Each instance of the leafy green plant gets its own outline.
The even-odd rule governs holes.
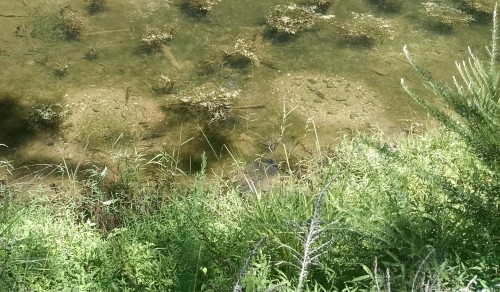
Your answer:
[[[258,251],[261,246],[265,243],[266,238],[265,236],[260,240],[259,240],[252,251],[242,267],[236,283],[234,287],[233,288],[233,292],[239,292],[244,291],[244,287],[241,282],[243,278],[245,281],[245,285],[252,286],[254,286],[258,283],[247,283],[250,282],[254,282],[252,278],[252,280],[245,279],[245,277],[252,264],[252,259],[256,256]],[[268,273],[264,269],[264,277],[256,277],[256,278],[260,280],[255,281],[256,282],[261,282],[259,286],[263,286],[264,285],[268,283],[263,283],[260,281],[262,278],[266,278],[266,277]],[[268,268],[269,265],[263,265],[263,267]]]
[[[496,6],[493,15],[493,23],[491,47],[487,49],[490,60],[486,65],[469,49],[469,60],[455,63],[463,82],[454,77],[454,87],[435,81],[429,73],[417,65],[413,60],[406,45],[403,50],[410,64],[423,80],[426,87],[442,101],[453,112],[449,113],[441,107],[432,104],[412,91],[402,78],[401,83],[403,87],[409,95],[429,112],[434,117],[445,125],[447,129],[456,133],[461,136],[476,154],[480,158],[493,168],[498,169],[500,164],[500,72],[497,68],[497,61],[498,51],[497,47],[498,33],[497,10]]]
[[[170,260],[163,252],[152,243],[145,241],[141,241],[136,238],[134,233],[129,231],[125,228],[118,228],[108,235],[108,239],[111,243],[110,248],[114,261],[113,266],[115,275],[116,287],[121,287],[121,289],[132,289],[138,291],[166,291],[173,285],[172,276],[172,267],[167,267]]]
[[[323,263],[342,273],[337,273],[337,279],[344,279],[352,289],[370,289],[376,285],[375,280],[382,286],[384,276],[375,277],[376,272],[370,270],[369,256],[378,258],[379,269],[389,274],[391,279],[389,283],[394,291],[410,291],[413,285],[419,289],[421,283],[439,279],[435,289],[461,290],[473,277],[485,288],[495,283],[495,271],[498,249],[494,243],[499,234],[498,224],[494,220],[497,208],[493,202],[498,202],[498,191],[491,191],[498,185],[493,178],[488,178],[493,174],[467,148],[466,144],[457,136],[450,134],[429,133],[424,136],[401,139],[396,143],[391,143],[375,137],[366,138],[363,143],[355,142],[346,148],[342,147],[338,156],[346,158],[348,162],[341,170],[346,177],[343,182],[350,181],[336,200],[340,209],[341,226],[353,232],[337,231],[336,241],[341,263],[326,257]],[[349,280],[348,264],[362,263]],[[363,252],[351,254],[355,250]],[[343,247],[343,243],[351,246]],[[433,253],[427,256],[433,248]]]

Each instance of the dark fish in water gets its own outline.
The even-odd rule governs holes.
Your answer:
[[[277,174],[279,169],[277,164],[271,159],[264,159],[259,162],[259,170],[266,174],[266,175],[270,175],[273,176]]]

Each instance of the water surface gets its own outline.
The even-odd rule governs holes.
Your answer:
[[[404,1],[403,9],[397,13],[384,11],[369,1],[337,1],[324,13],[336,15],[333,21],[320,23],[310,30],[284,40],[267,33],[266,17],[274,5],[291,3],[287,1],[224,0],[209,14],[202,17],[190,14],[178,1],[126,0],[109,1],[104,11],[90,15],[85,1],[40,0],[36,1],[5,1],[1,4],[0,61],[0,118],[5,119],[0,125],[0,143],[9,145],[8,151],[0,149],[19,160],[30,162],[53,161],[63,158],[79,161],[104,159],[104,155],[119,145],[148,153],[163,151],[176,154],[185,170],[192,169],[202,152],[206,152],[213,164],[234,159],[228,154],[228,149],[239,159],[248,161],[260,156],[280,162],[288,155],[282,146],[294,155],[296,161],[313,154],[317,136],[322,147],[334,146],[340,136],[350,132],[378,127],[389,134],[405,132],[413,124],[427,122],[427,115],[401,90],[400,78],[406,78],[421,94],[425,92],[403,56],[402,47],[407,44],[418,63],[433,73],[436,78],[450,82],[454,69],[454,61],[466,58],[468,45],[482,57],[490,38],[490,23],[474,23],[448,31],[435,30],[425,21],[420,1]],[[200,86],[211,88],[223,87],[241,92],[229,119],[219,124],[210,124],[203,118],[178,105],[176,95]],[[369,46],[347,42],[341,28],[352,16],[352,12],[372,14],[388,20],[394,32],[394,38]],[[240,38],[257,43],[260,66],[235,67],[225,66],[210,74],[200,74],[200,63],[225,46],[232,46]],[[78,40],[69,40],[46,33],[41,36],[32,35],[34,29],[47,29],[67,5],[87,18],[89,26]],[[28,116],[35,106],[59,102],[68,109],[68,115],[59,132],[30,127]],[[166,30],[172,28],[175,34],[168,47],[177,65],[162,52],[148,52],[140,45],[148,27]],[[161,73],[175,80],[173,93],[165,95],[156,94],[152,88]],[[99,57],[91,62],[84,56],[92,45],[100,50]],[[68,68],[65,76],[56,76],[54,69],[64,67]],[[456,1],[442,1],[455,6]]]

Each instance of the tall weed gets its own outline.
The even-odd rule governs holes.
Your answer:
[[[442,101],[452,111],[449,113],[438,106],[433,105],[413,92],[402,78],[401,82],[403,87],[413,99],[421,105],[448,129],[456,133],[464,139],[469,147],[483,160],[498,172],[500,165],[500,74],[497,67],[498,48],[497,50],[498,34],[497,6],[495,6],[493,17],[493,24],[491,46],[487,50],[490,59],[486,66],[469,48],[469,61],[456,62],[456,66],[460,75],[461,82],[453,76],[454,87],[435,81],[429,73],[414,62],[406,45],[404,48],[404,52],[410,64],[424,81],[427,88]]]

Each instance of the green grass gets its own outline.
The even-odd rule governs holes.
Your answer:
[[[410,60],[431,90],[451,108],[451,113],[432,106],[406,88],[410,94],[444,124],[446,128],[390,139],[377,132],[346,139],[334,149],[322,149],[317,141],[314,145],[316,157],[296,165],[286,160],[287,175],[281,175],[266,192],[254,189],[246,193],[230,181],[206,178],[206,156],[200,154],[203,163],[199,174],[183,177],[192,184],[182,187],[175,178],[180,172],[175,155],[159,154],[148,161],[141,153],[116,152],[111,170],[98,165],[71,168],[66,162],[53,168],[61,172],[57,193],[42,180],[34,186],[15,179],[15,162],[0,160],[0,291],[231,291],[409,291],[496,291],[500,284],[500,225],[498,218],[500,203],[500,173],[498,165],[498,100],[496,59],[492,57],[488,71],[471,53],[471,62],[459,68],[468,89],[456,83],[456,90],[435,82]],[[490,56],[496,56],[496,23]]]
[[[453,77],[453,86],[435,81],[429,72],[418,66],[413,60],[406,46],[404,48],[404,52],[411,65],[422,79],[426,87],[443,102],[443,106],[432,105],[427,99],[423,98],[412,92],[406,82],[402,78],[401,83],[410,96],[420,104],[448,129],[458,134],[468,144],[478,157],[482,159],[493,168],[500,169],[500,108],[499,104],[500,98],[500,73],[497,62],[498,54],[497,44],[499,31],[498,31],[497,9],[496,5],[493,14],[493,23],[491,45],[487,50],[489,59],[486,63],[480,59],[469,49],[469,60],[455,63],[460,77],[458,78]]]
[[[85,182],[78,191],[81,195],[56,208],[53,201],[43,200],[43,191],[37,190],[38,199],[27,202],[15,199],[23,188],[7,182],[3,195],[9,203],[3,205],[0,226],[0,264],[1,290],[61,291],[76,288],[83,291],[230,291],[237,282],[248,291],[263,291],[274,287],[276,291],[318,290],[323,291],[366,289],[404,291],[420,291],[427,285],[440,290],[457,290],[466,286],[474,278],[473,288],[489,287],[500,282],[498,275],[500,229],[496,217],[498,213],[498,174],[493,172],[455,135],[444,132],[432,132],[421,136],[404,137],[391,142],[379,134],[346,141],[327,155],[329,163],[321,169],[318,161],[309,161],[309,174],[299,179],[292,176],[280,178],[281,182],[268,192],[244,196],[236,189],[218,188],[228,183],[207,180],[203,172],[193,177],[194,185],[188,189],[172,187],[167,191],[163,185],[139,181],[148,161],[136,159],[121,174],[128,176],[134,171],[134,180],[115,179],[121,186],[103,182],[88,173],[74,176]],[[311,230],[319,232],[310,247],[321,247],[316,253],[303,251]],[[338,175],[324,194],[320,208],[315,207],[318,193],[333,175]],[[318,255],[306,268],[307,273],[301,279],[301,260]],[[318,210],[315,229],[310,229],[313,210]],[[255,249],[256,244],[263,238],[267,239]]]

